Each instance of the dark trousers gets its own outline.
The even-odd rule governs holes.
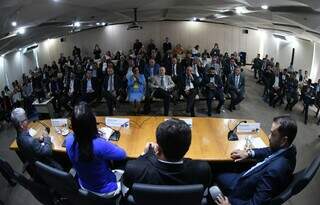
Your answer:
[[[307,95],[304,95],[303,99],[304,107],[304,123],[307,124],[308,118],[308,112],[309,106],[313,105],[314,103],[314,98],[311,97]]]
[[[108,110],[108,115],[112,116],[114,115],[113,110],[114,106],[115,108],[116,102],[116,96],[111,93],[112,92],[106,91],[104,95],[105,99],[106,97]]]
[[[82,98],[83,98],[84,101],[88,103],[93,102],[91,101],[95,100],[96,96],[95,92],[91,93],[85,93]]]
[[[54,95],[53,93],[53,98],[52,103],[54,110],[56,113],[60,112],[61,108],[61,104],[60,97],[61,97],[60,93],[55,93]]]
[[[282,97],[281,98],[282,93],[282,89],[280,88],[277,90],[273,88],[271,88],[269,94],[269,104],[270,106],[274,106],[280,101]]]
[[[222,108],[221,107],[224,103],[224,98],[223,91],[215,90],[208,90],[207,93],[207,101],[208,113],[209,117],[212,113],[212,105],[213,97],[217,99],[219,103],[217,107],[217,111],[218,111]]]
[[[164,113],[165,116],[168,116],[169,112],[170,101],[171,95],[170,97],[170,92],[166,91],[162,89],[158,88],[159,89],[156,89],[153,95],[154,97],[163,99]]]
[[[192,89],[187,92],[189,93],[184,92],[184,97],[185,97],[187,101],[187,105],[186,110],[188,112],[190,112],[192,118],[193,116],[194,118],[195,114],[194,108],[195,100],[196,90],[194,89]]]
[[[236,91],[237,90],[230,90],[229,92],[231,96],[231,100],[230,107],[232,108],[236,105],[240,103],[244,98],[242,94],[241,93]]]
[[[298,101],[298,94],[296,93],[287,93],[287,105],[285,109],[288,110],[286,109],[292,110],[292,109],[294,106]]]

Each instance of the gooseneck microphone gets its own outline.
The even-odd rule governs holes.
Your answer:
[[[241,121],[236,125],[234,129],[233,129],[228,132],[228,140],[231,141],[237,141],[238,139],[238,137],[235,131],[236,131],[237,127],[242,123],[248,123],[246,122],[248,121],[245,120]]]

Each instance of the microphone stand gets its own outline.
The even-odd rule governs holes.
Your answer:
[[[113,130],[113,132],[110,137],[109,139],[113,141],[118,141],[120,138],[120,131],[115,129],[110,126],[109,126],[106,124],[102,122],[97,122],[98,125],[101,124]]]
[[[239,139],[235,131],[240,124],[243,123],[247,123],[247,121],[245,120],[241,121],[236,125],[236,127],[228,132],[228,140],[231,141],[237,141]]]

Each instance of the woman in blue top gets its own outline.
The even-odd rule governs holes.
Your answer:
[[[124,150],[100,137],[96,124],[96,119],[87,103],[81,102],[79,105],[75,106],[71,119],[71,123],[74,133],[68,135],[66,139],[66,148],[68,156],[77,173],[79,183],[82,188],[102,196],[112,196],[119,192],[120,188],[117,184],[117,180],[115,175],[110,169],[108,164],[110,160],[122,160],[126,158],[126,154]]]
[[[145,93],[146,81],[144,75],[143,75],[139,73],[139,69],[136,65],[132,70],[133,74],[128,80],[128,101],[134,104],[135,111],[136,113],[139,112],[141,106],[140,102],[143,100]]]

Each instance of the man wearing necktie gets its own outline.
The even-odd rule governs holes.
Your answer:
[[[181,92],[186,99],[187,103],[186,112],[191,114],[191,117],[194,117],[195,115],[194,107],[195,97],[197,93],[197,87],[199,83],[198,79],[196,75],[192,74],[192,67],[190,66],[189,65],[186,69],[186,73],[187,74],[183,75],[181,82],[179,83],[183,84],[180,86],[182,90],[181,91]]]
[[[291,181],[293,172],[296,164],[296,147],[292,144],[297,134],[297,125],[294,119],[289,116],[281,116],[273,119],[271,130],[269,137],[269,147],[265,148],[244,150],[236,150],[231,153],[231,158],[236,162],[248,159],[256,160],[258,163],[249,169],[244,171],[241,173],[226,173],[218,174],[216,178],[217,183],[224,195],[228,197],[231,205],[255,205],[270,204],[271,200],[285,189]]]
[[[235,110],[235,106],[241,102],[244,98],[245,86],[245,79],[243,75],[241,75],[240,71],[240,67],[235,67],[234,73],[230,74],[228,78],[228,85],[229,89],[228,92],[230,93],[231,97],[231,101],[229,109],[232,113],[232,110]]]
[[[159,75],[153,77],[150,84],[150,87],[153,92],[153,97],[159,98],[163,99],[164,107],[164,115],[168,117],[169,111],[170,99],[172,98],[172,94],[171,94],[175,85],[171,78],[171,76],[167,75],[165,75],[166,72],[165,67],[160,67],[159,71]]]
[[[108,111],[108,115],[112,116],[114,114],[113,111],[116,105],[117,98],[118,92],[119,94],[120,81],[117,75],[114,74],[114,72],[113,67],[108,67],[107,70],[107,74],[104,80],[103,89],[104,87],[104,95],[107,101]]]

